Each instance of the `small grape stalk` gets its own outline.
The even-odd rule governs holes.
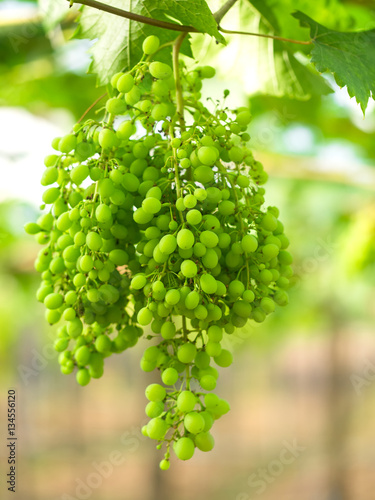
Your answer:
[[[221,346],[223,337],[246,325],[249,319],[259,323],[278,306],[286,305],[292,259],[277,207],[263,208],[265,191],[261,186],[267,181],[267,175],[246,144],[250,139],[247,129],[252,116],[246,107],[228,111],[224,100],[210,111],[200,100],[202,79],[214,77],[215,70],[208,66],[187,69],[182,61],[174,74],[171,66],[153,59],[159,48],[159,38],[152,36],[144,40],[144,57],[130,72],[114,74],[111,81],[112,89],[102,122],[90,119],[73,127],[72,133],[53,141],[52,146],[58,153],[46,157],[42,185],[47,187],[42,199],[47,209],[35,223],[28,223],[24,228],[43,245],[34,265],[43,278],[36,297],[46,305],[46,320],[52,325],[62,320],[55,343],[63,375],[75,372],[78,383],[83,386],[102,376],[105,358],[134,346],[147,326],[147,337],[152,343],[144,352],[140,365],[146,373],[158,369],[162,382],[149,385],[146,390],[148,423],[141,431],[166,449],[160,468],[169,469],[171,446],[179,460],[189,460],[197,449],[207,452],[213,448],[214,440],[210,431],[214,421],[229,411],[229,403],[211,392],[216,388],[219,367],[227,367],[234,361],[231,352]],[[186,119],[176,105],[183,98]]]

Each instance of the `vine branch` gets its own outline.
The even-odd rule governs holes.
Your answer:
[[[226,14],[234,5],[237,1],[238,0],[227,0],[227,2],[215,13],[213,15],[219,27],[220,22]]]
[[[95,0],[69,0],[71,5],[75,3],[95,8],[102,11],[113,14],[118,16],[145,24],[176,31],[188,33],[191,32],[198,32],[198,30],[191,26],[181,25],[160,20],[155,19],[127,11],[99,2]]]
[[[96,0],[66,0],[70,3],[70,7],[74,4],[79,4],[90,7],[128,19],[145,24],[184,33],[202,33],[192,26],[177,24],[155,19],[120,9],[103,3]],[[218,30],[223,33],[228,34],[233,34],[255,36],[303,45],[309,45],[313,43],[312,40],[306,41],[295,40],[274,35],[270,35],[250,32],[228,30],[221,27],[219,23],[225,15],[236,2],[238,0],[229,0],[213,15],[218,25]]]
[[[176,87],[177,111],[182,131],[185,127],[184,112],[184,104],[181,83],[179,69],[179,52],[184,39],[186,38],[186,34],[182,32],[176,40],[173,46],[173,66],[174,76]]]
[[[234,31],[225,29],[220,26],[218,26],[218,30],[226,34],[233,34],[244,35],[255,36],[277,40],[287,42],[304,45],[309,45],[313,43],[312,40],[307,41],[303,41],[286,38],[274,35],[270,35],[258,33],[250,32],[238,31]]]

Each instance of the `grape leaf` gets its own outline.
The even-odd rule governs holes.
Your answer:
[[[145,24],[136,22],[91,8],[84,7],[79,22],[78,37],[97,40],[91,48],[92,60],[89,71],[97,74],[99,86],[107,84],[113,74],[122,70],[127,70],[134,66],[139,61],[143,54],[142,43],[145,38],[152,34],[159,37],[161,44],[169,42],[177,38],[179,32],[158,28]],[[140,15],[170,22],[170,18],[165,15],[172,16],[184,23],[188,23],[199,29],[203,29],[205,24],[205,32],[215,33],[209,21],[210,15],[214,19],[206,4],[209,14],[203,15],[201,19],[197,19],[193,11],[199,4],[204,12],[204,0],[183,1],[169,0],[152,1],[148,0],[108,0],[107,4],[113,5]],[[159,51],[157,58],[165,62],[171,62],[171,47]],[[192,57],[190,43],[187,36],[181,48],[181,52]]]
[[[303,25],[310,27],[310,34],[313,44],[311,55],[311,60],[315,65],[318,71],[322,73],[326,71],[333,73],[336,81],[340,87],[346,86],[350,97],[355,97],[364,114],[370,97],[375,98],[375,29],[356,32],[340,32],[328,29],[301,12],[297,12],[292,15]]]
[[[257,41],[258,59],[258,64],[259,68],[257,72],[261,93],[267,94],[279,97],[285,96],[291,98],[302,100],[306,100],[317,95],[325,95],[334,91],[327,85],[325,81],[311,65],[305,65],[298,60],[294,52],[295,49],[284,42],[264,38]],[[248,0],[261,16],[258,23],[257,29],[259,33],[270,34],[280,34],[280,27],[275,13],[272,6],[263,1],[257,0]]]
[[[275,32],[275,33],[279,33],[280,32],[280,28],[278,20],[276,15],[271,7],[263,0],[249,0],[250,2],[254,7],[262,16],[269,24]]]
[[[69,3],[65,0],[38,0],[39,10],[42,15],[42,23],[44,28],[47,32],[53,30],[68,13],[68,9]]]
[[[217,23],[205,0],[143,0],[144,6],[151,12],[152,9],[160,10],[166,13],[171,17],[176,19],[183,24],[192,26],[202,33],[206,33],[216,38],[220,42],[224,43],[225,41],[222,35],[219,33]]]
[[[334,91],[327,85],[322,77],[308,65],[302,64],[296,57],[293,52],[286,47],[284,43],[276,40],[267,40],[264,44],[273,46],[271,58],[261,58],[262,69],[261,74],[268,75],[262,84],[262,92],[279,97],[285,96],[291,98],[305,100],[317,95],[324,95]]]

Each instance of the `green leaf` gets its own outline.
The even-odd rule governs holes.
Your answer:
[[[114,73],[132,68],[141,58],[143,54],[142,47],[143,40],[151,34],[159,37],[161,44],[173,41],[179,36],[179,32],[160,28],[136,22],[92,8],[84,7],[79,22],[78,37],[97,40],[91,48],[92,60],[89,71],[98,75],[98,85],[106,85]],[[192,25],[197,29],[201,29],[210,34],[217,32],[217,25],[204,0],[181,1],[173,0],[161,0],[157,1],[145,0],[108,0],[106,3],[137,14],[156,19],[171,22],[170,15],[184,24]],[[164,49],[158,53],[157,59],[171,64],[171,47]],[[192,57],[189,40],[187,36],[181,47],[181,52],[186,55]],[[202,8],[202,16],[198,16],[194,13],[196,8]],[[215,24],[213,28],[211,17]],[[222,39],[221,35],[217,35]]]
[[[274,33],[280,33],[280,28],[279,23],[276,15],[273,9],[268,5],[266,1],[262,0],[248,0],[254,7],[262,16],[269,24],[271,28],[276,32]]]
[[[42,15],[42,23],[44,27],[47,32],[53,30],[67,14],[69,10],[69,3],[65,0],[38,0],[39,10]]]
[[[276,40],[264,38],[260,38],[252,43],[258,52],[258,69],[257,74],[259,81],[259,88],[261,93],[279,97],[287,97],[302,100],[306,100],[314,96],[330,94],[332,90],[314,68],[299,61],[295,53],[296,48],[284,42]],[[256,31],[263,34],[280,34],[280,28],[278,18],[271,2],[256,0],[248,0],[259,13],[252,16],[253,20],[252,31]],[[258,22],[255,22],[254,16],[258,15]]]
[[[309,65],[302,64],[296,57],[294,53],[285,46],[285,43],[275,40],[268,40],[268,44],[273,45],[273,57],[265,60],[267,67],[267,73],[268,77],[262,88],[263,93],[280,97],[284,96],[302,100],[306,100],[317,95],[325,95],[334,91],[327,85],[322,77]]]
[[[340,87],[346,86],[350,97],[355,97],[364,114],[370,97],[375,98],[375,30],[352,32],[340,32],[328,29],[301,12],[297,12],[292,15],[299,20],[302,25],[309,26],[313,47],[311,53],[311,59],[320,73],[328,71],[334,74],[336,81]]]
[[[224,43],[225,41],[222,35],[219,33],[216,21],[205,0],[144,0],[143,3],[148,10],[156,9],[164,12],[172,18],[174,18],[182,24],[192,26],[202,33],[206,33],[216,38],[220,42]]]

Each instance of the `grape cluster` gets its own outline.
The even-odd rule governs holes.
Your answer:
[[[102,122],[91,119],[74,126],[72,133],[54,140],[52,146],[58,153],[46,157],[42,185],[48,186],[42,200],[49,209],[34,223],[28,223],[25,229],[44,245],[34,265],[43,277],[36,298],[46,305],[46,320],[52,325],[64,319],[55,344],[63,374],[75,371],[78,383],[84,385],[103,374],[104,358],[136,345],[146,326],[152,345],[145,350],[140,364],[143,371],[160,370],[162,384],[150,384],[146,390],[148,423],[141,432],[166,446],[165,458],[159,463],[162,469],[169,469],[171,445],[178,458],[186,460],[192,457],[196,448],[207,452],[215,446],[210,430],[214,421],[229,411],[229,403],[210,392],[216,388],[219,367],[228,367],[233,361],[232,353],[222,347],[223,337],[244,326],[249,319],[260,323],[279,305],[286,306],[292,258],[287,249],[289,244],[276,207],[263,208],[267,175],[246,144],[250,139],[247,128],[252,116],[246,107],[230,111],[225,105],[226,90],[222,103],[214,103],[211,110],[201,102],[202,79],[214,77],[215,70],[208,66],[187,69],[182,61],[174,76],[171,66],[153,59],[159,48],[159,40],[153,35],[144,41],[144,58],[129,72],[112,76],[110,93]]]

